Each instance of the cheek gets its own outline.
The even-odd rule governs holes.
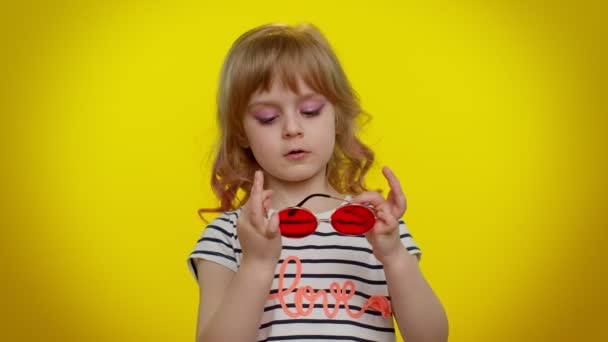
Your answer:
[[[257,130],[252,132],[247,130],[246,134],[248,145],[254,154],[257,159],[262,159],[271,152],[276,151],[277,145],[272,138],[272,134],[270,132]]]
[[[335,120],[334,116],[329,116],[322,122],[321,122],[317,132],[318,132],[319,138],[320,139],[327,142],[335,142],[336,134],[335,126],[336,126]]]
[[[335,125],[333,121],[325,121],[320,124],[314,132],[315,132],[313,139],[317,144],[329,153],[333,153],[333,150],[335,146],[336,138]]]
[[[252,152],[253,152],[257,159],[264,159],[269,158],[266,156],[272,156],[274,150],[271,145],[267,144],[263,142],[259,142],[261,143],[257,143],[251,147]]]
[[[243,138],[247,143],[247,144],[252,150],[256,150],[258,145],[259,145],[263,136],[260,132],[255,126],[255,123],[250,120],[244,120],[243,127],[243,132],[244,134]]]

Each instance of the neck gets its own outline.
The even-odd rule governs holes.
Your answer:
[[[320,177],[313,177],[309,179],[297,182],[289,182],[274,178],[269,175],[265,175],[265,188],[273,191],[271,202],[271,207],[277,209],[294,206],[308,196],[315,193],[321,193],[330,195],[338,198],[342,195],[330,185],[323,172]],[[327,201],[320,199],[308,201],[304,206],[314,211],[324,211],[328,205],[332,208],[336,206],[336,201],[331,199]]]

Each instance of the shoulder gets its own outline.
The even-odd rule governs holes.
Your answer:
[[[230,211],[226,211],[217,216],[214,220],[209,223],[209,224],[225,222],[228,222],[235,225],[237,221],[241,211],[241,208],[240,208]]]
[[[193,249],[188,258],[189,262],[188,264],[195,278],[197,278],[197,264],[202,263],[197,259],[202,259],[215,262],[235,272],[237,271],[237,265],[239,256],[237,254],[240,250],[237,239],[236,224],[240,210],[223,212],[205,226],[201,237],[197,241]]]
[[[228,211],[224,212],[218,216],[206,225],[205,230],[209,229],[222,230],[232,233],[236,228],[237,223],[240,213],[241,209],[240,208],[233,211]]]

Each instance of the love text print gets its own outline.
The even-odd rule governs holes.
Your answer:
[[[379,311],[383,317],[391,317],[390,303],[387,298],[379,295],[371,296],[363,305],[360,311],[351,312],[348,302],[355,294],[356,289],[353,281],[345,281],[342,287],[336,282],[332,282],[329,288],[329,294],[334,298],[335,302],[333,312],[329,308],[329,297],[326,291],[322,289],[316,291],[310,286],[303,286],[297,289],[302,273],[302,265],[299,258],[295,256],[289,256],[282,262],[278,282],[278,292],[274,294],[269,295],[268,299],[278,299],[284,312],[292,318],[309,315],[313,310],[315,302],[321,297],[325,315],[329,318],[334,318],[338,313],[340,307],[340,303],[342,303],[347,314],[353,318],[357,318],[361,316],[369,309]],[[294,262],[296,267],[296,273],[293,282],[286,290],[284,285],[286,269],[290,262]],[[289,309],[286,302],[285,297],[295,291],[294,303],[296,312],[294,312]],[[305,301],[309,302],[305,309]]]

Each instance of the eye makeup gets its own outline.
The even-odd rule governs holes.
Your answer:
[[[307,115],[316,115],[320,113],[324,107],[325,103],[321,101],[315,101],[313,102],[305,103],[305,104],[300,110],[301,113]]]
[[[282,110],[280,105],[275,102],[257,102],[249,106],[248,113],[257,121],[261,124],[269,124],[282,115]],[[306,117],[314,117],[320,114],[327,103],[325,98],[309,95],[298,104],[297,105],[297,113],[298,113]]]
[[[279,114],[278,110],[271,108],[265,107],[260,108],[251,110],[251,114],[258,122],[263,123],[269,123],[273,121]]]

